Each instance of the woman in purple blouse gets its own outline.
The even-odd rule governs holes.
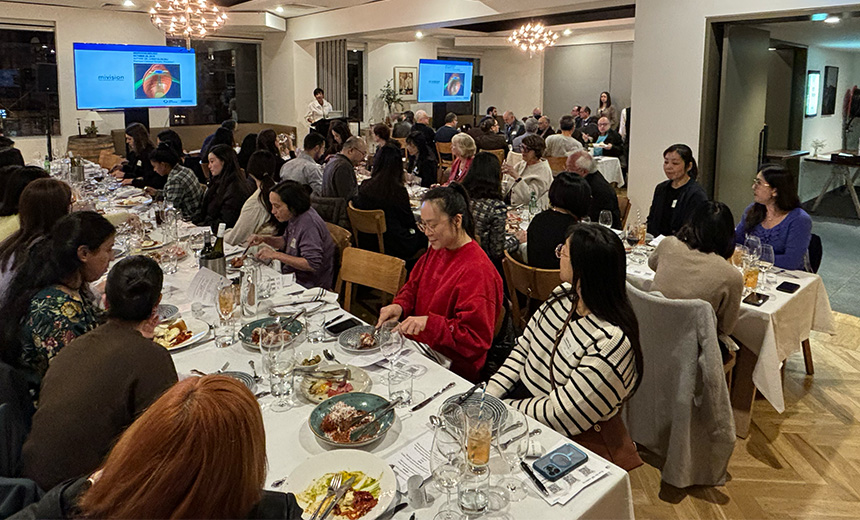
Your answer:
[[[309,187],[288,179],[280,183],[270,191],[269,196],[272,207],[272,213],[278,221],[287,223],[286,230],[282,236],[270,236],[252,235],[249,241],[249,245],[267,244],[276,250],[261,248],[257,254],[257,258],[264,261],[280,260],[283,274],[294,272],[297,283],[307,288],[319,287],[330,290],[333,288],[333,272],[336,247],[326,224],[311,205]]]
[[[763,244],[769,244],[773,247],[776,267],[789,270],[803,270],[810,241],[812,224],[811,218],[801,207],[795,183],[790,172],[780,165],[769,164],[763,166],[757,175],[753,184],[754,202],[745,211],[735,231],[735,242],[743,245],[746,235],[758,236]]]

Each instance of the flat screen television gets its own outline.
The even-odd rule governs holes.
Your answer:
[[[73,43],[77,109],[84,110],[196,106],[197,99],[195,52],[181,47],[78,43]]]
[[[473,64],[469,62],[438,60],[429,60],[421,59],[419,63],[418,80],[418,102],[468,102],[471,98],[473,71]]]

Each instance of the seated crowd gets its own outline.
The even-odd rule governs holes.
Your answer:
[[[215,229],[225,223],[228,244],[257,247],[256,258],[267,263],[275,261],[302,286],[334,289],[337,249],[328,225],[314,205],[319,198],[340,199],[358,209],[385,212],[384,253],[407,261],[408,281],[379,313],[377,326],[395,319],[402,335],[424,343],[451,361],[450,370],[470,381],[488,380],[487,392],[628,470],[642,463],[617,412],[636,390],[644,371],[638,324],[626,291],[626,253],[619,236],[623,223],[615,190],[603,177],[594,156],[621,156],[626,145],[618,132],[619,114],[604,91],[596,117],[584,106],[558,120],[558,134],[538,108],[524,123],[506,110],[501,128],[493,106],[475,130],[459,131],[454,113],[435,131],[426,112],[406,113],[390,128],[380,124],[371,129],[377,147],[367,172],[368,145],[343,125],[332,124],[327,136],[309,132],[297,153],[287,153],[269,129],[248,140],[242,158],[234,149],[235,123],[226,122],[203,144],[203,169],[194,170],[177,134],[163,132],[154,146],[142,124],[127,127],[128,159],[114,175],[173,205],[184,220]],[[265,434],[259,406],[251,393],[234,379],[212,376],[179,381],[170,355],[152,341],[164,279],[157,262],[136,255],[113,264],[102,291],[91,287],[112,264],[116,227],[92,210],[71,212],[72,190],[40,169],[14,164],[0,168],[0,328],[2,362],[23,372],[38,408],[22,452],[21,473],[49,492],[17,518],[150,517],[301,518],[293,495],[261,491],[266,473]],[[665,180],[655,188],[646,224],[649,234],[665,236],[647,262],[655,272],[653,289],[672,299],[702,299],[713,306],[721,336],[731,334],[738,319],[744,277],[727,261],[749,234],[774,247],[776,267],[802,270],[807,263],[812,221],[801,207],[791,174],[780,166],[765,165],[754,178],[753,201],[736,223],[727,205],[709,199],[697,181],[697,165],[690,147],[677,143],[663,151]],[[530,318],[509,355],[492,374],[485,366],[507,312],[503,260],[522,251],[528,266],[558,271],[559,285]],[[527,206],[538,203],[527,229],[508,230],[509,206]],[[424,187],[416,215],[410,202],[409,175]],[[554,173],[545,157],[567,157],[564,171]],[[355,245],[375,250],[375,237],[359,235]],[[451,157],[440,157],[435,143],[450,143]],[[603,211],[611,214],[611,227],[596,225]],[[512,164],[504,159],[515,153],[522,159]]]

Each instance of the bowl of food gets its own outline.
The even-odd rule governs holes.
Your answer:
[[[295,353],[294,358],[296,361],[296,367],[299,368],[308,369],[316,367],[321,363],[324,358],[320,351],[306,350],[304,351],[299,351]]]
[[[279,318],[275,317],[268,317],[252,321],[246,324],[239,330],[238,336],[244,347],[254,350],[259,350],[260,337],[267,325],[275,323]],[[298,320],[292,320],[286,329],[281,329],[280,333],[284,339],[285,344],[289,345],[300,335],[303,329],[302,323]],[[288,319],[280,318],[282,323],[290,320]]]
[[[371,388],[372,382],[367,372],[360,368],[351,365],[329,364],[315,369],[303,370],[299,372],[304,376],[299,386],[300,392],[305,398],[312,402],[321,402],[335,396],[351,392],[366,392]]]
[[[375,352],[379,350],[380,346],[388,339],[389,333],[383,329],[378,330],[372,326],[366,326],[360,325],[347,330],[342,333],[338,339],[339,344],[347,352],[355,354]]]
[[[311,413],[308,420],[311,431],[324,444],[335,447],[347,447],[354,448],[368,445],[383,438],[394,423],[395,414],[392,409],[378,420],[379,428],[371,428],[369,432],[354,442],[350,442],[350,433],[360,427],[370,422],[371,418],[368,412],[389,404],[388,400],[376,394],[357,392],[339,395],[321,402]],[[361,422],[354,426],[348,427],[350,422],[361,416],[366,416]]]

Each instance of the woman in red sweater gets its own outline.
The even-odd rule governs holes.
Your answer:
[[[501,278],[484,251],[474,240],[474,223],[466,190],[457,182],[449,186],[436,188],[426,193],[423,199],[419,227],[427,236],[430,248],[416,264],[407,282],[399,292],[391,305],[382,308],[377,326],[387,321],[403,319],[399,327],[402,333],[424,343],[452,360],[451,371],[471,381],[477,381],[492,342],[496,320],[502,305],[503,291]]]

